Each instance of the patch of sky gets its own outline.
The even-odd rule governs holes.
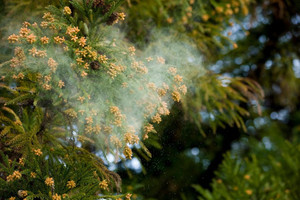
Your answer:
[[[111,162],[108,166],[108,170],[113,171],[117,169],[117,165],[112,163]]]
[[[240,145],[239,142],[234,142],[233,144],[232,142],[231,149],[234,151],[238,151],[240,149]]]
[[[266,12],[266,10],[261,7],[257,7],[256,10],[256,14],[257,22],[259,23],[266,24],[270,23],[269,19],[263,16],[270,14],[272,12]]]
[[[200,160],[199,156],[200,152],[199,148],[195,147],[194,147],[190,149],[185,152],[186,156],[187,156],[193,159],[195,163],[199,163],[200,161]]]
[[[231,81],[228,79],[222,79],[222,85],[223,87],[227,87],[230,83]]]
[[[82,147],[82,143],[78,141],[77,140],[76,145],[79,149],[80,148]]]
[[[297,14],[291,18],[291,22],[295,25],[300,24],[300,15]]]
[[[236,142],[233,142],[231,145],[232,154],[239,154],[245,149],[248,147],[248,143],[249,143],[248,139],[244,137],[244,139],[243,137],[240,141]]]
[[[78,140],[78,136],[77,138],[78,134],[78,127],[75,125],[73,125],[72,128],[73,129],[72,133],[74,137],[69,137],[70,141],[71,139],[74,140],[75,145],[80,148],[82,147],[82,143],[79,141]],[[69,130],[71,129],[69,125],[67,128]]]
[[[262,7],[257,7],[255,13],[256,17],[255,19],[257,20],[253,20],[253,18],[250,14],[248,17],[246,17],[243,23],[243,26],[245,30],[248,30],[252,28],[255,28],[261,24],[267,24],[269,23],[269,19],[265,17],[265,14],[269,14],[264,11]]]
[[[96,156],[101,158],[102,159],[104,164],[107,165],[109,165],[110,164],[107,158],[107,157],[109,154],[106,156],[105,157],[104,152],[100,151],[97,151],[95,154]]]
[[[248,126],[247,129],[249,134],[255,134],[256,130],[254,127],[255,126]]]
[[[218,60],[215,64],[210,67],[210,71],[211,70],[216,73],[220,73],[221,68],[222,70],[223,65],[223,61],[222,60]]]
[[[289,115],[289,110],[287,109],[283,109],[279,111],[278,114],[278,120],[282,121],[286,121]]]
[[[203,159],[202,162],[203,168],[206,169],[207,169],[210,164],[210,161],[207,159]]]
[[[114,155],[110,153],[104,156],[103,152],[101,151],[99,151],[95,153],[96,156],[101,158],[103,162],[107,167],[110,171],[113,171],[117,169],[117,167]]]
[[[235,60],[235,64],[239,65],[242,64],[243,60],[241,57],[236,57],[238,58],[235,58],[234,62]]]
[[[132,159],[127,161],[126,163],[127,167],[133,170],[137,173],[143,172],[142,171],[142,166],[140,162],[137,158],[132,158]]]
[[[280,86],[279,86],[276,84],[272,84],[272,89],[274,93],[279,94],[282,92]]]
[[[67,130],[72,130],[70,129],[74,130],[72,132],[73,135],[69,136],[66,137],[67,140],[74,141],[74,144],[78,147],[82,147],[82,143],[79,141],[78,141],[77,137],[78,139],[77,135],[78,137],[78,132],[77,132],[78,130],[76,126],[72,126],[72,128],[69,126],[67,126]],[[64,142],[63,140],[62,142]]]
[[[257,101],[253,99],[248,102],[253,106],[255,106],[257,103]]]
[[[254,124],[256,128],[260,128],[267,124],[269,121],[267,117],[259,117],[255,119],[254,120]]]
[[[219,78],[221,81],[223,87],[227,87],[229,85],[230,81],[229,77],[230,78],[232,78],[232,74],[230,73],[224,73],[224,74],[219,77]]]
[[[265,43],[267,41],[267,37],[265,35],[261,35],[259,38],[259,42],[261,43]]]
[[[62,164],[66,167],[67,166],[65,162],[63,162],[65,161],[59,158],[56,160],[60,161],[58,162]]]
[[[256,64],[252,64],[251,66],[251,70],[255,70],[257,67],[257,65]]]
[[[271,60],[267,60],[265,64],[266,69],[270,69],[273,63],[273,61]]]
[[[10,88],[13,89],[15,89],[17,86],[16,82],[11,82],[10,84]]]
[[[204,111],[200,111],[201,119],[202,117],[203,122],[207,122],[215,119],[215,116],[211,113]]]
[[[199,155],[200,150],[198,149],[200,148],[195,147],[191,149],[191,154],[195,156]]]
[[[295,74],[296,77],[299,78],[300,78],[300,59],[294,59],[293,62],[293,70]]]
[[[282,43],[288,42],[292,37],[292,34],[289,32],[287,32],[287,33],[279,38],[279,41]]]
[[[110,161],[110,163],[114,162],[115,158],[113,155],[114,154],[109,153],[106,157],[109,163]]]
[[[242,65],[241,67],[242,71],[247,72],[249,72],[250,68],[250,66],[248,65]]]
[[[276,112],[272,112],[270,115],[271,119],[276,120],[278,119],[278,113]]]
[[[283,109],[277,112],[273,112],[270,114],[270,118],[274,120],[286,121],[288,117],[289,113],[288,109]]]
[[[267,137],[263,137],[262,141],[266,149],[270,150],[272,148],[272,144],[269,138]]]
[[[233,41],[237,41],[243,39],[245,37],[244,26],[245,24],[244,23],[240,24],[236,23],[233,23],[233,26],[229,27],[223,31],[223,35],[224,35],[229,38],[229,39]]]

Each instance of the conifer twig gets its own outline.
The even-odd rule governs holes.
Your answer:
[[[12,62],[10,61],[12,60],[9,60],[5,62],[0,64],[0,68]]]
[[[121,194],[123,195],[104,195],[100,197],[103,198],[112,198],[116,199],[117,198],[121,198],[126,196],[126,194]]]

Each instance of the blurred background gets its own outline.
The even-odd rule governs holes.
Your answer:
[[[109,165],[109,169],[116,171],[122,177],[123,191],[133,192],[132,199],[160,199],[164,200],[177,199],[290,199],[300,199],[299,187],[300,183],[300,148],[299,144],[300,120],[300,81],[300,1],[296,0],[168,0],[125,0],[120,8],[126,15],[126,21],[119,26],[126,38],[140,49],[146,48],[150,42],[158,39],[159,35],[156,31],[163,31],[165,35],[173,35],[194,46],[200,52],[205,72],[190,75],[189,92],[183,102],[173,105],[171,113],[156,128],[158,133],[152,135],[145,143],[152,155],[151,159],[137,147],[133,150],[135,156],[132,160]],[[60,1],[30,0],[0,0],[0,63],[9,59],[12,51],[7,45],[7,36],[14,25],[40,16],[47,4],[58,4]]]

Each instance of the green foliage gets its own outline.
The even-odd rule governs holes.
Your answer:
[[[248,7],[250,3],[248,0],[234,1],[236,0],[216,1],[206,0],[202,1],[188,0],[129,0],[127,6],[129,19],[127,20],[130,28],[128,30],[128,36],[130,39],[139,43],[143,46],[144,42],[149,40],[151,37],[152,29],[164,29],[171,34],[183,34],[191,38],[203,54],[209,57],[220,48],[223,48],[229,44],[234,44],[227,35],[224,34],[226,27],[231,26],[235,23],[240,23],[237,18],[248,14]]]
[[[3,84],[1,86],[3,97],[1,97],[1,110],[0,114],[1,130],[0,140],[1,140],[1,159],[0,175],[1,173],[0,196],[3,198],[16,197],[18,191],[23,190],[28,192],[28,199],[51,199],[56,193],[69,195],[68,199],[80,199],[84,197],[88,199],[97,199],[97,195],[100,191],[99,182],[106,180],[111,186],[110,190],[113,191],[113,184],[117,190],[120,188],[120,179],[118,175],[112,172],[108,171],[101,160],[93,154],[83,149],[75,146],[72,136],[72,131],[69,137],[68,130],[68,125],[64,124],[60,115],[54,115],[54,110],[50,112],[38,106],[34,102],[34,88],[28,89],[25,84],[18,83],[19,87],[13,89]],[[9,181],[8,177],[14,173],[15,170],[22,174],[22,179]],[[44,182],[47,177],[52,177],[55,182],[55,188],[47,187]],[[74,180],[76,184],[76,189],[70,189],[66,185],[69,180]],[[19,98],[29,92],[32,98]],[[41,150],[42,156],[34,154],[37,149]],[[31,177],[31,172],[36,173],[36,178]],[[74,145],[68,146],[68,141]],[[24,79],[23,83],[27,83]],[[106,194],[105,190],[102,194]]]
[[[116,183],[118,187],[120,183],[119,177],[115,174],[108,171],[100,160],[88,152],[76,147],[70,147],[50,148],[44,145],[43,144],[42,155],[35,153],[35,151],[28,150],[26,157],[19,158],[19,162],[16,160],[10,160],[8,156],[2,153],[1,158],[1,172],[2,176],[0,179],[0,193],[2,198],[16,197],[20,190],[27,191],[28,195],[25,199],[52,199],[54,194],[64,194],[65,199],[98,199],[99,187],[99,182],[104,179],[112,181],[113,183],[107,182],[111,185]],[[20,172],[20,177],[15,177],[10,181],[9,176],[17,172]],[[51,178],[54,182],[53,185],[45,183],[47,178]],[[68,186],[69,181],[74,181],[76,185],[72,186]],[[102,194],[106,193],[104,190]],[[5,175],[7,180],[4,179]]]
[[[117,145],[126,144],[127,155],[133,155],[123,135],[130,129],[117,127],[112,123],[115,117],[108,108],[117,104],[130,115],[125,116],[144,130],[151,129],[143,137],[148,138],[148,133],[159,133],[145,142],[141,142],[133,149],[133,153],[143,165],[142,172],[151,178],[138,179],[127,169],[130,179],[125,179],[124,188],[131,192],[141,192],[139,198],[178,199],[190,199],[195,194],[188,189],[193,178],[208,176],[222,159],[220,155],[230,149],[234,140],[240,143],[246,137],[237,130],[250,131],[249,142],[245,146],[251,149],[238,155],[233,152],[226,155],[223,163],[217,172],[210,191],[198,185],[193,186],[201,195],[198,199],[300,199],[296,187],[299,183],[299,142],[287,142],[276,144],[272,150],[262,147],[260,132],[278,132],[283,135],[284,130],[293,130],[293,135],[298,133],[297,112],[290,115],[296,118],[265,130],[259,130],[259,122],[248,119],[254,104],[257,108],[255,114],[263,114],[262,119],[269,124],[268,113],[288,107],[288,112],[297,111],[298,81],[293,65],[298,59],[297,20],[291,20],[300,6],[293,1],[270,1],[263,5],[261,1],[235,0],[214,1],[210,0],[73,0],[50,1],[38,0],[1,0],[1,27],[0,62],[10,59],[14,47],[21,47],[26,59],[12,71],[11,65],[20,58],[20,49],[15,48],[15,59],[0,64],[0,153],[0,199],[14,197],[24,199],[24,191],[28,192],[26,199],[100,199],[131,198],[120,194],[121,180],[119,175],[107,169],[102,159],[110,153],[118,157],[124,148]],[[140,102],[146,102],[155,91],[146,85],[151,81],[157,83],[158,89],[163,89],[163,83],[157,80],[165,74],[164,67],[182,66],[178,69],[189,90],[182,104],[175,104],[169,117],[165,116],[167,124],[155,124],[156,132],[151,125],[140,127],[153,120],[153,112],[147,116],[141,114]],[[22,28],[29,26],[31,32],[37,36],[38,42],[29,42],[26,37],[18,37],[21,43],[7,46],[5,33],[15,29],[17,23],[25,18],[38,23],[24,24]],[[157,71],[142,79],[132,79],[135,64],[144,69],[141,60]],[[184,91],[183,83],[172,84],[176,74],[168,73],[165,80],[171,87],[170,91],[180,91],[183,97]],[[221,71],[230,73],[230,78],[207,70],[210,63],[217,60],[223,64]],[[115,12],[119,6],[127,16],[127,22],[119,26],[127,33],[125,37],[109,26],[123,20],[125,14]],[[115,63],[128,69],[124,74],[111,78],[108,72]],[[81,46],[72,35],[65,33],[71,28],[78,27],[78,38],[88,39]],[[48,58],[37,58],[29,53],[34,48],[40,51],[47,50]],[[44,15],[44,24],[48,29],[39,26],[42,19],[37,18],[49,2],[48,14]],[[256,81],[262,83],[267,95],[267,107],[259,107],[264,94],[261,87]],[[250,17],[259,25],[244,31]],[[51,68],[48,63],[50,57],[59,63],[58,69]],[[133,50],[127,39],[138,44],[143,50]],[[232,41],[231,34],[243,35],[241,41]],[[263,69],[268,59],[273,60],[271,70]],[[40,40],[44,35],[49,38],[49,44],[43,44]],[[44,181],[51,177],[55,183],[49,187]],[[203,54],[203,63],[198,61],[199,54],[192,46]],[[67,184],[73,179],[77,187],[69,188]],[[99,59],[98,55],[107,55],[108,62]],[[126,169],[127,161],[118,165],[122,175],[123,163]],[[147,58],[149,52],[156,56],[153,61]],[[59,44],[54,40],[58,36],[65,40]],[[280,94],[273,95],[277,85],[281,90]],[[267,34],[266,43],[258,39]],[[279,137],[271,140],[275,143],[285,138]],[[238,34],[228,29],[241,28]],[[122,85],[128,84],[131,89],[125,90]],[[97,117],[93,114],[96,109],[101,114]],[[119,140],[111,141],[114,133]],[[167,183],[163,188],[157,181]],[[89,50],[89,56],[85,55],[84,50]],[[261,16],[260,9],[267,11]],[[215,135],[207,134],[211,129]],[[251,140],[252,135],[260,139]],[[249,10],[254,12],[248,18]],[[163,106],[164,111],[168,111],[167,106]],[[194,156],[196,148],[200,151]],[[243,70],[247,66],[252,70]],[[94,124],[102,127],[101,131]],[[109,130],[114,127],[112,135]],[[71,11],[63,9],[67,6]],[[90,133],[101,132],[97,135]]]
[[[250,113],[243,107],[242,103],[246,103],[252,100],[252,101],[256,102],[258,113],[261,114],[260,104],[259,101],[263,99],[264,95],[260,86],[254,81],[250,79],[237,77],[235,78],[224,77],[209,73],[199,78],[197,77],[193,79],[193,85],[198,87],[190,88],[190,92],[187,97],[188,101],[184,101],[183,105],[189,118],[198,126],[202,134],[206,135],[203,130],[202,126],[206,124],[216,133],[217,127],[225,128],[227,124],[231,126],[235,125],[239,128],[242,128],[246,133],[246,127],[242,117],[249,116]]]
[[[52,5],[47,8],[56,18],[58,23],[60,24],[64,23],[69,25],[78,26],[83,34],[88,37],[96,43],[103,39],[103,32],[105,28],[102,27],[103,23],[107,23],[108,25],[112,25],[118,16],[115,11],[125,0],[117,0],[101,1],[104,3],[97,5],[93,1],[83,0],[76,0],[74,1],[65,1],[61,2],[61,8],[65,6],[70,6],[72,9],[72,15],[64,15],[61,9]]]
[[[241,158],[233,152],[226,154],[223,162],[220,167],[216,172],[216,177],[212,183],[212,191],[207,190],[198,185],[192,186],[202,195],[198,198],[202,200],[233,199],[258,199],[262,200],[267,199],[299,199],[299,193],[296,185],[299,185],[300,176],[299,171],[299,160],[300,146],[297,140],[292,142],[287,141],[277,142],[279,138],[273,138],[268,145],[272,145],[272,148],[268,150],[262,143],[258,143],[254,140],[253,149],[253,153],[249,157]]]
[[[75,137],[76,132],[80,128],[75,126],[74,118],[67,112],[71,108],[61,101],[56,98],[52,98],[53,94],[48,94],[41,90],[40,83],[41,74],[45,75],[49,70],[42,71],[42,64],[37,62],[30,58],[26,58],[26,54],[30,49],[30,45],[24,45],[15,49],[15,53],[16,59],[1,64],[1,77],[0,90],[1,94],[0,103],[0,142],[1,158],[0,177],[1,181],[0,186],[0,197],[6,199],[14,197],[18,199],[47,199],[51,200],[64,198],[67,199],[98,199],[100,194],[102,198],[111,199],[123,198],[126,195],[115,195],[115,192],[120,192],[120,185],[121,181],[118,175],[108,170],[101,159],[94,154],[83,147],[79,147],[79,140],[93,143],[92,140],[86,137]],[[59,21],[53,21],[50,12],[48,16],[51,20],[47,22],[47,26],[52,22],[52,28],[60,26],[66,28],[66,24],[73,20],[74,26],[81,22],[82,18],[65,20],[60,18],[63,13],[63,9],[57,9],[53,6],[48,9],[57,14]],[[79,15],[83,17],[80,12],[86,11],[87,6],[91,7],[91,3],[83,2],[86,4],[75,4],[82,1],[74,1],[74,10],[78,9]],[[39,36],[44,32],[33,24],[31,32]],[[111,1],[110,12],[114,11],[117,7],[119,2]],[[46,52],[46,48],[39,45],[35,45],[32,47],[43,49],[39,52]],[[31,23],[26,22],[23,27],[25,31],[29,31],[25,28]],[[68,185],[70,180],[74,181],[72,187]],[[54,64],[49,66],[56,67],[55,60]],[[50,54],[52,46],[48,48]],[[67,70],[63,70],[65,77]],[[18,76],[11,76],[18,72]],[[100,24],[95,24],[90,27],[97,26]],[[25,38],[29,35],[25,32]],[[48,37],[51,33],[45,33]],[[14,70],[10,67],[18,67]],[[22,37],[20,32],[20,42]],[[74,48],[71,44],[69,48]]]
[[[6,15],[12,18],[14,18],[14,20],[22,18],[29,15],[32,17],[42,13],[44,10],[44,8],[50,4],[54,5],[58,5],[60,1],[58,0],[43,1],[27,0],[3,0],[3,4],[2,4],[4,12]]]

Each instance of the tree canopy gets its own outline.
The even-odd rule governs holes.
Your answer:
[[[297,187],[300,183],[299,156],[300,105],[298,88],[300,75],[300,3],[296,0],[262,1],[238,0],[77,0],[0,0],[1,7],[0,24],[0,199],[16,200],[109,199],[143,200],[166,199],[201,199],[205,200],[226,199],[230,200],[243,199],[263,200],[278,199],[300,199]]]

